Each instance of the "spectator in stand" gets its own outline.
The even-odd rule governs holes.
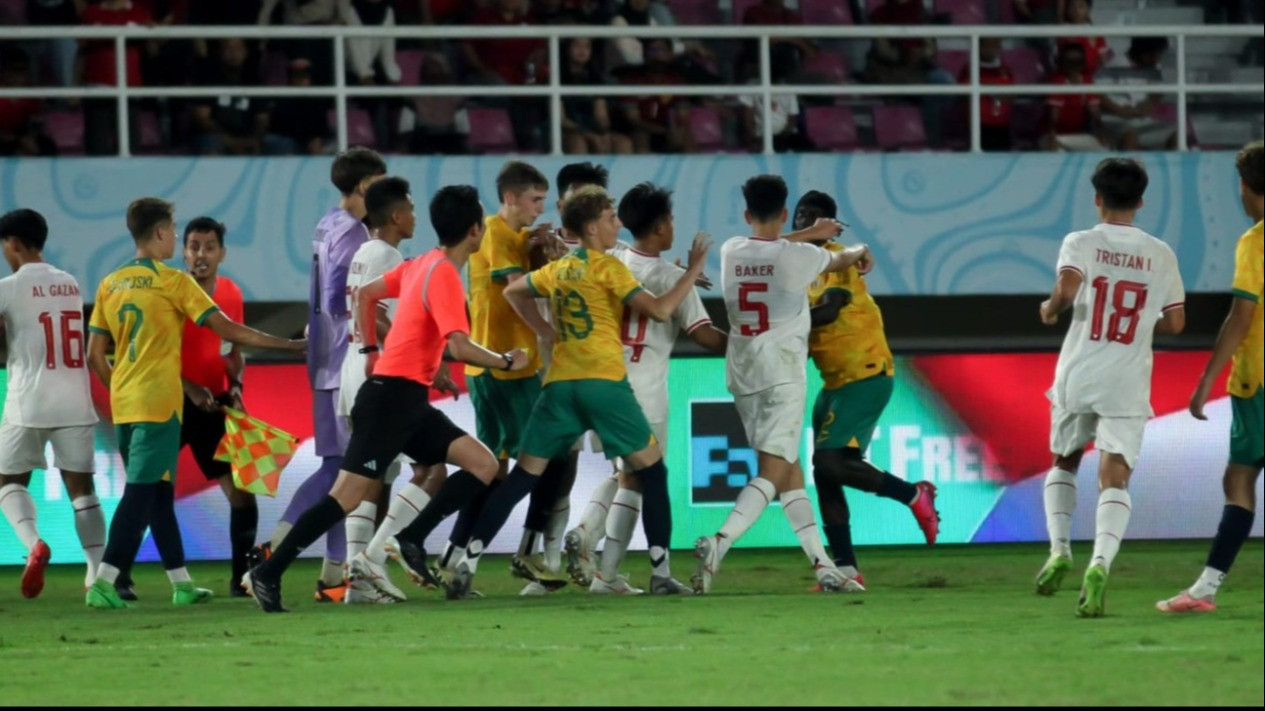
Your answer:
[[[27,0],[27,21],[29,25],[46,26],[71,26],[80,24],[80,14],[86,5],[85,0]],[[39,43],[38,57],[45,59],[52,72],[52,79],[55,86],[66,87],[71,86],[75,78],[75,61],[79,43],[73,38],[58,38]]]
[[[1080,94],[1053,94],[1047,100],[1046,132],[1040,144],[1045,150],[1092,151],[1106,150],[1096,135],[1100,129],[1100,98],[1096,93]],[[1078,44],[1069,44],[1060,49],[1055,76],[1051,82],[1056,85],[1093,85],[1093,75],[1087,71],[1084,47]]]
[[[1066,0],[1012,0],[1017,21],[1022,24],[1029,25],[1050,25],[1059,24],[1066,13]],[[1040,53],[1044,63],[1048,70],[1054,45],[1052,39],[1047,37],[1035,37],[1025,39],[1025,44]],[[1003,3],[1008,0],[998,0]]]
[[[895,39],[875,38],[869,51],[864,76],[865,82],[877,84],[956,84],[956,79],[951,73],[937,65],[937,47],[934,39],[912,38]],[[922,0],[888,0],[870,15],[871,25],[927,25],[931,20]],[[944,97],[926,96],[920,102],[928,141],[933,146],[940,145],[942,134],[942,112],[952,101]]]
[[[403,74],[396,60],[396,39],[356,38],[346,40],[347,55],[352,75],[349,80],[365,85],[375,84],[379,69],[389,84],[398,85]],[[351,26],[368,26],[391,27],[396,25],[392,0],[340,0],[340,16],[344,24]]]
[[[547,45],[542,39],[512,39],[468,40],[461,44],[467,82],[497,85],[522,85],[548,81]],[[529,151],[544,149],[548,111],[547,99],[517,99],[507,102],[503,99],[494,99],[486,102],[491,105],[508,105],[518,146]],[[477,13],[471,24],[485,26],[524,26],[532,24],[532,19],[525,14],[523,0],[494,0],[494,5]]]
[[[655,27],[661,24],[659,20],[651,14],[651,0],[626,0],[610,22],[612,26],[622,27],[637,26]],[[618,38],[611,41],[611,50],[610,54],[611,66],[623,66],[628,65],[639,66],[644,63],[643,49],[641,40],[634,38]],[[681,48],[674,46],[678,52]]]
[[[1012,147],[1011,127],[1012,109],[1012,99],[1008,96],[991,96],[983,95],[980,100],[981,145],[984,151],[1009,151]],[[1010,70],[1001,60],[1002,40],[998,38],[984,37],[979,40],[979,72],[981,85],[1015,85],[1015,80]],[[969,85],[971,78],[970,66],[962,68],[959,78],[960,83]]]
[[[458,96],[419,95],[413,98],[411,104],[401,112],[397,135],[400,139],[399,149],[412,153],[456,155],[466,153],[469,122],[464,106],[468,99]],[[455,78],[443,54],[424,53],[421,69],[421,82],[422,86],[454,85]]]
[[[796,76],[799,72],[804,60],[817,54],[817,46],[811,41],[804,38],[787,38],[771,37],[770,42],[771,65],[778,68],[788,79]],[[742,25],[751,26],[769,26],[802,25],[803,19],[799,12],[787,8],[784,0],[763,0],[758,4],[748,7],[741,18]],[[743,76],[747,78],[759,76],[759,42],[749,42],[745,44],[741,64],[744,68]]]
[[[263,0],[233,0],[229,2],[208,2],[204,0],[194,0],[189,7],[189,24],[201,26],[240,26],[258,24]]]
[[[85,123],[85,147],[88,155],[112,155],[118,152],[117,101],[111,99],[84,99],[83,104]],[[83,40],[80,46],[80,55],[76,66],[77,82],[86,86],[117,86],[115,44],[113,40]],[[87,5],[80,14],[82,24],[97,26],[153,26],[153,18],[145,9],[127,0],[103,0],[99,3]],[[125,54],[125,80],[128,86],[138,87],[143,85],[141,69],[143,51],[137,42],[129,42]],[[131,102],[129,114],[131,120],[130,133],[136,135],[136,117],[135,102]]]
[[[263,0],[257,21],[259,25],[270,25],[275,12],[280,4],[283,24],[293,26],[318,26],[333,25],[339,22],[339,0]],[[305,58],[311,62],[313,82],[318,85],[331,85],[333,80],[333,56],[332,43],[327,39],[313,38],[287,41],[281,44],[290,59]],[[210,0],[198,0],[205,3]]]
[[[695,148],[689,129],[689,105],[677,97],[666,93],[657,96],[640,97],[624,104],[616,128],[632,136],[635,154],[693,152]],[[687,84],[688,80],[675,64],[671,41],[663,38],[643,40],[644,65],[637,67],[631,67],[620,75],[620,82],[630,85],[677,86]]]
[[[790,94],[773,94],[771,98],[771,117],[770,129],[773,134],[773,145],[776,152],[800,152],[813,150],[814,145],[797,130],[800,108],[797,96]],[[741,105],[740,123],[745,144],[751,152],[761,152],[763,148],[764,107],[762,94],[741,95],[738,100]],[[776,84],[788,83],[790,68],[773,63],[771,81]]]
[[[563,139],[565,152],[573,155],[594,154],[626,154],[632,152],[632,141],[628,136],[612,131],[607,99],[600,97],[579,96],[563,98]],[[562,68],[561,81],[563,85],[598,85],[607,83],[593,56],[593,42],[587,38],[574,38],[564,41],[562,49],[565,62]]]
[[[1062,37],[1057,40],[1057,45],[1060,50],[1064,47],[1073,44],[1080,45],[1085,52],[1086,70],[1092,77],[1112,56],[1112,51],[1103,37],[1080,36],[1082,37]],[[1066,0],[1066,11],[1064,17],[1064,24],[1091,26],[1092,22],[1091,14],[1092,6],[1092,0]]]
[[[196,155],[239,155],[280,154],[292,147],[285,142],[268,137],[267,132],[269,121],[264,101],[244,96],[225,95],[195,100],[193,106],[193,126],[192,147]],[[249,54],[245,41],[239,39],[225,39],[218,42],[217,61],[201,72],[196,83],[201,86],[246,87],[261,86],[257,74],[247,61]]]
[[[270,112],[262,114],[267,145],[276,153],[320,155],[330,152],[331,146],[330,140],[332,132],[329,125],[328,114],[333,105],[329,100],[317,97],[280,98],[273,103]],[[288,84],[293,87],[312,87],[311,64],[307,59],[299,58],[290,61],[288,69]]]
[[[532,10],[531,15],[533,24],[542,25],[570,25],[583,24],[583,17],[577,9],[567,4],[562,0],[535,0],[532,4]]]
[[[0,156],[6,157],[19,156],[51,156],[56,154],[56,147],[52,140],[42,132],[38,118],[41,111],[41,102],[37,99],[0,97]],[[30,61],[25,52],[16,47],[5,47],[0,44],[0,88],[25,88],[30,86]]]
[[[1177,127],[1173,124],[1155,119],[1154,114],[1161,101],[1161,95],[1141,91],[1129,93],[1105,95],[1102,100],[1103,137],[1114,149],[1125,151],[1175,149],[1177,144]],[[1114,62],[1099,72],[1095,82],[1100,85],[1129,86],[1142,86],[1164,83],[1160,65],[1170,44],[1166,37],[1139,37],[1132,40],[1123,62]]]

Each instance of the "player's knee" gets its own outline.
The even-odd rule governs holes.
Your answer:
[[[1223,478],[1223,489],[1227,504],[1255,511],[1255,487],[1260,469],[1232,465],[1227,468]]]
[[[497,478],[501,469],[500,464],[490,453],[485,457],[479,457],[465,469],[482,482],[487,485]]]

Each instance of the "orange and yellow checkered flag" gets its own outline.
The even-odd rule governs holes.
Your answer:
[[[299,441],[287,432],[271,426],[236,409],[223,407],[226,418],[226,433],[219,444],[214,459],[231,463],[234,486],[241,490],[260,495],[276,497],[281,473],[299,447]]]

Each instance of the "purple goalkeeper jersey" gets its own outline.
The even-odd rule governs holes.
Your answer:
[[[310,383],[313,390],[333,390],[339,388],[342,363],[346,354],[349,342],[350,315],[347,309],[347,281],[351,263],[358,248],[368,240],[368,230],[361,221],[342,208],[334,208],[318,223],[313,240],[313,257],[309,299],[307,361]]]

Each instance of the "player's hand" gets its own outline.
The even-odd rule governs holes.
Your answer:
[[[230,389],[229,394],[231,405],[234,409],[245,412],[242,388],[239,386],[235,386]]]
[[[545,222],[539,225],[534,228],[529,239],[531,245],[549,245],[555,238],[554,229],[552,223]]]
[[[710,290],[713,288],[714,284],[710,278],[704,273],[700,272],[695,279],[695,286],[696,286],[705,290]],[[683,264],[679,258],[677,258],[674,263],[677,266],[684,270],[687,270],[687,265]]]
[[[1059,320],[1059,315],[1051,311],[1051,302],[1047,300],[1041,304],[1040,311],[1040,317],[1043,324],[1049,326],[1054,326],[1058,324]]]
[[[185,387],[185,394],[196,407],[201,410],[207,412],[215,412],[218,408],[215,397],[209,389],[202,386],[187,384]]]
[[[306,328],[305,329],[305,337],[302,339],[290,339],[286,350],[295,353],[305,353],[307,345]]]
[[[373,378],[375,367],[380,357],[380,352],[375,351],[366,354],[365,374],[367,378]]]
[[[450,371],[447,366],[441,366],[437,372],[433,384],[435,388],[441,392],[446,392],[452,395],[455,401],[459,401],[460,390],[452,379]]]
[[[527,368],[529,364],[529,359],[527,353],[521,349],[515,349],[505,354],[513,360],[509,369],[512,373],[523,370]]]
[[[712,245],[709,234],[700,231],[695,237],[690,250],[687,271],[693,274],[695,281],[701,275],[706,265],[707,255]]]
[[[854,265],[860,275],[865,275],[874,269],[874,260],[873,255],[868,246],[864,244],[860,244],[849,249],[856,249],[859,254],[858,259]]]
[[[842,224],[837,220],[829,218],[820,218],[809,228],[808,235],[809,241],[827,240],[832,240],[842,235],[844,229]]]
[[[1195,391],[1192,395],[1189,404],[1189,413],[1196,419],[1202,421],[1209,420],[1204,411],[1207,403],[1211,395],[1212,384],[1202,379]]]

